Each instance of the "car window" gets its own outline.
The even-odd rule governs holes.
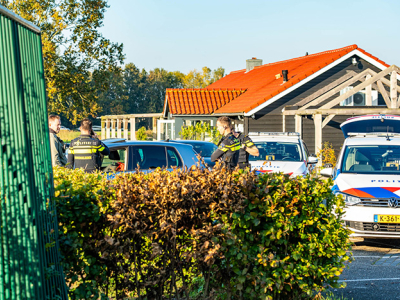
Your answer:
[[[152,169],[160,167],[161,168],[167,167],[166,150],[164,146],[158,146],[145,145],[141,146],[130,146],[130,157],[129,170],[133,170],[138,168],[143,169]]]
[[[187,143],[191,145],[192,145],[195,152],[199,154],[203,157],[211,157],[212,153],[218,148],[215,144],[209,143],[199,144],[201,143]]]
[[[259,156],[254,156],[250,155],[249,158],[250,161],[266,160],[271,161],[302,161],[302,157],[300,145],[298,143],[288,142],[280,142],[275,141],[271,142],[254,142],[255,146],[259,149]]]
[[[347,146],[344,152],[342,163],[342,173],[361,173],[384,174],[400,174],[400,145],[356,145],[354,146]]]
[[[126,170],[126,148],[121,149],[111,150],[109,155],[105,155],[103,158],[102,163],[101,170],[107,172],[119,171],[123,171]]]
[[[178,153],[175,148],[171,147],[167,147],[168,169],[169,168],[174,167],[178,167],[178,168],[183,166],[183,164],[179,154]]]

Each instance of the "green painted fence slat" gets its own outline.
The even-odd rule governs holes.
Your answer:
[[[17,16],[0,5],[0,167],[0,299],[68,299],[64,276],[61,268],[58,247],[57,215],[52,197],[54,193],[47,116],[47,107],[40,30],[35,26]]]

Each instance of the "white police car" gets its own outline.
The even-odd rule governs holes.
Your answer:
[[[317,163],[318,159],[314,156],[310,156],[307,148],[305,144],[301,139],[299,133],[293,132],[250,132],[249,136],[253,141],[259,152],[259,156],[249,156],[249,161],[251,165],[251,169],[260,173],[281,172],[290,175],[294,177],[299,175],[303,176],[309,173],[310,166]]]
[[[341,127],[346,139],[339,155],[335,169],[329,168],[321,170],[321,175],[333,177],[334,181],[333,192],[343,195],[346,204],[344,220],[346,224],[352,232],[352,236],[379,238],[400,238],[400,116],[388,115],[369,115],[351,118],[342,123]]]

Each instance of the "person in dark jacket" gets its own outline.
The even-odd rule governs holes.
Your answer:
[[[216,125],[218,130],[223,136],[218,144],[218,149],[214,151],[214,152],[211,156],[211,161],[214,162],[219,159],[226,164],[229,169],[233,169],[237,166],[238,162],[239,153],[240,147],[240,143],[238,139],[233,135],[232,130],[232,123],[230,117],[220,117],[217,121]]]
[[[101,165],[101,155],[109,155],[110,151],[107,146],[102,143],[93,133],[92,126],[92,122],[86,118],[82,120],[80,128],[81,134],[79,137],[71,141],[69,149],[68,158],[68,162],[67,167],[75,169],[76,168],[83,168],[86,172],[91,173],[95,171],[100,169]]]
[[[249,155],[258,156],[259,156],[259,151],[249,136],[244,134],[245,133],[237,132],[233,131],[234,136],[240,141],[241,145],[239,153],[238,164],[238,165],[240,169],[244,169],[248,167],[251,168],[251,166],[249,163]]]
[[[66,150],[66,147],[64,143],[57,135],[60,132],[61,124],[60,116],[51,114],[48,118],[49,128],[50,145],[52,162],[52,166],[59,166],[64,167],[67,163],[67,158],[65,154]]]

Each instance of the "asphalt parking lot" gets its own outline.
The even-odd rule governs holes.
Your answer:
[[[340,275],[340,280],[346,282],[347,286],[343,289],[336,289],[332,290],[333,294],[339,299],[358,300],[387,300],[400,299],[400,239],[396,240],[386,239],[352,239],[354,245],[352,249],[354,260],[344,272]]]

